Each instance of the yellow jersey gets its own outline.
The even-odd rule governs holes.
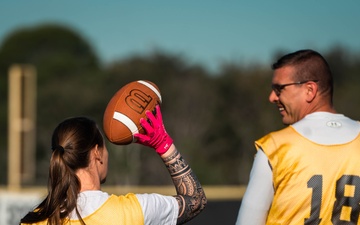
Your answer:
[[[83,218],[82,218],[86,225],[98,225],[102,224],[111,225],[144,225],[144,218],[140,204],[137,199],[136,195],[131,193],[124,196],[111,195],[103,205],[93,213]],[[65,224],[68,225],[81,225],[81,222],[78,220],[67,220]],[[47,225],[47,220],[46,220],[33,224],[40,225]]]
[[[255,142],[257,149],[262,149],[268,158],[273,173],[274,197],[267,219],[267,225],[303,224],[360,224],[359,216],[360,210],[360,135],[348,143],[335,145],[324,145],[318,144],[307,139],[297,132],[293,127],[290,126],[279,131],[273,132],[267,135]]]

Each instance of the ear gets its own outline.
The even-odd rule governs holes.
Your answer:
[[[97,144],[93,149],[93,154],[94,152],[95,159],[101,161],[102,157],[102,152],[99,148]]]
[[[318,86],[316,82],[312,81],[310,81],[305,84],[306,86],[306,101],[308,102],[312,102],[315,98],[317,94],[318,90]]]

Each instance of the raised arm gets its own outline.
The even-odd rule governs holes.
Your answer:
[[[140,122],[147,134],[135,134],[138,143],[154,148],[161,157],[170,174],[177,192],[176,198],[179,205],[179,210],[177,224],[182,224],[190,220],[200,213],[204,208],[207,202],[207,200],[203,189],[195,174],[176,148],[171,137],[167,133],[163,124],[161,112],[159,106],[156,106],[156,115],[152,114],[150,111],[146,112],[148,120],[142,118]]]
[[[198,179],[190,167],[181,155],[177,150],[174,145],[171,145],[170,149],[165,153],[161,156],[170,174],[176,189],[177,193],[176,198],[178,202],[179,206],[179,210],[178,225],[186,222],[193,218],[203,210],[207,202],[205,194]]]

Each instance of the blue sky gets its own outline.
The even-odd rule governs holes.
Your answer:
[[[187,1],[156,0],[148,1],[113,1],[105,0],[101,1],[67,0],[60,1],[48,0],[0,0],[0,44],[3,39],[17,28],[34,26],[46,23],[57,23],[68,26],[78,32],[91,44],[101,60],[106,63],[126,57],[132,54],[147,54],[159,49],[175,54],[179,54],[186,58],[190,63],[200,63],[210,69],[216,69],[222,61],[247,63],[252,62],[271,63],[273,54],[278,50],[292,51],[304,48],[312,48],[324,53],[328,48],[339,44],[356,52],[360,52],[360,0],[347,0],[343,1],[333,0],[301,1],[270,0],[255,1],[227,0]]]

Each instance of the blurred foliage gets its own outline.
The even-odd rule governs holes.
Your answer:
[[[8,68],[15,63],[32,64],[36,67],[38,76],[37,105],[37,170],[36,179],[31,184],[42,185],[46,184],[50,154],[50,140],[54,127],[66,117],[82,115],[94,118],[102,129],[102,116],[108,101],[118,89],[129,82],[140,79],[149,80],[157,84],[161,91],[163,99],[162,107],[163,117],[168,132],[203,184],[246,184],[248,179],[255,152],[254,141],[269,132],[283,127],[277,108],[268,102],[268,96],[270,89],[271,74],[270,65],[252,64],[248,65],[224,63],[218,74],[212,74],[200,65],[189,65],[183,57],[158,51],[142,56],[136,55],[101,66],[95,52],[85,39],[70,28],[51,24],[28,28],[20,28],[9,34],[0,47],[0,108],[0,184],[5,184],[7,180],[7,94]],[[108,180],[107,184],[158,185],[172,183],[162,161],[151,149],[135,144],[124,146],[116,146],[107,142],[110,157]],[[360,55],[352,53],[342,46],[336,46],[324,54],[333,70],[336,84],[334,102],[338,111],[359,120],[360,107],[358,103],[360,80]]]

